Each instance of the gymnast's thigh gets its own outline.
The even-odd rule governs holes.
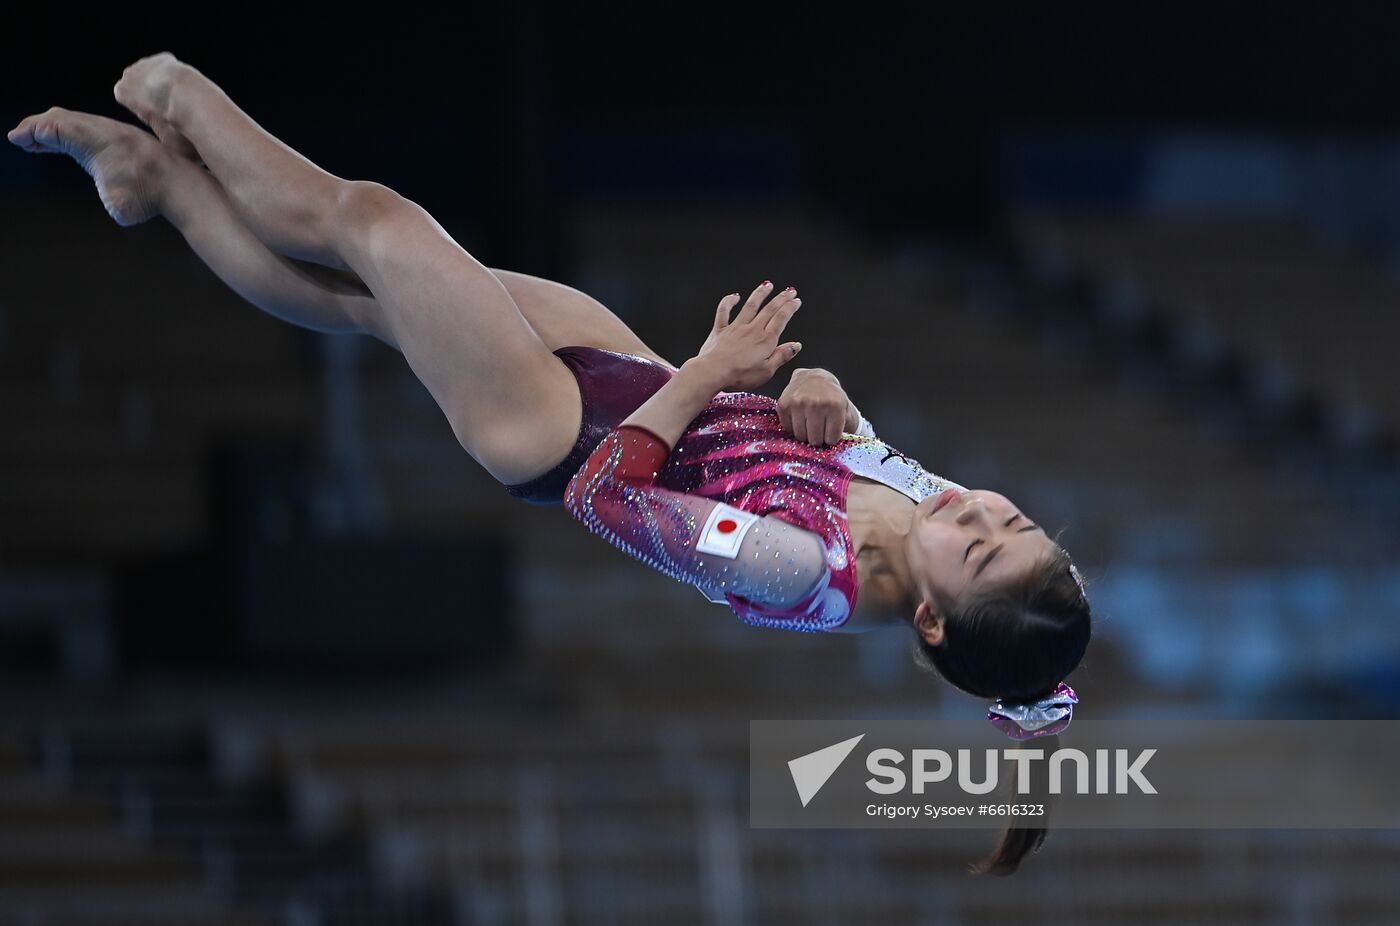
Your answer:
[[[565,458],[575,444],[582,421],[582,399],[574,373],[539,336],[498,278],[454,241],[426,210],[378,183],[357,181],[347,184],[339,224],[339,252],[373,296],[386,339],[397,347],[442,409],[463,448],[502,484],[519,484],[546,472]]]
[[[525,317],[551,351],[566,346],[585,346],[632,354],[654,360],[673,370],[677,367],[646,345],[630,327],[598,300],[568,285],[518,272],[491,268],[491,272],[501,281]]]

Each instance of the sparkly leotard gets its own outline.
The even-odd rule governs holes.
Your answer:
[[[891,486],[916,502],[946,488],[965,488],[925,470],[920,464],[879,440],[864,419],[859,434],[847,434],[832,447],[818,448],[782,432],[775,399],[750,393],[725,393],[717,395],[689,426],[673,449],[647,429],[630,425],[613,428],[571,480],[563,502],[570,513],[592,531],[656,569],[697,587],[712,601],[727,603],[741,620],[754,625],[812,632],[834,630],[847,622],[855,607],[858,591],[855,556],[846,510],[849,482],[855,474]]]

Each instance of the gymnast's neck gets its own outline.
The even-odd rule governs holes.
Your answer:
[[[903,540],[910,528],[914,502],[894,489],[862,478],[853,478],[848,491],[847,516],[856,557],[858,589],[855,609],[850,618],[840,629],[845,632],[859,632],[911,622],[918,603],[911,592],[913,585],[903,551]]]

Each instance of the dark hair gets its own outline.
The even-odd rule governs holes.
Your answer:
[[[1048,696],[1082,660],[1091,635],[1090,607],[1067,552],[1056,543],[1054,552],[1038,560],[1031,569],[1016,580],[986,589],[960,603],[934,602],[944,618],[943,641],[931,646],[916,629],[915,661],[962,691],[990,700],[1001,699],[1009,703],[1028,703]],[[968,869],[973,874],[1011,875],[1027,853],[1040,850],[1048,829],[1011,825],[992,854]],[[1047,815],[1054,798],[1048,787],[1048,761],[1031,763],[1030,794],[1021,799],[1046,805]],[[1058,735],[1047,735],[1024,741],[1024,748],[1044,749],[1047,759],[1059,745]],[[1014,783],[1014,772],[1003,777]],[[1014,770],[1015,762],[1008,759],[1008,768]]]

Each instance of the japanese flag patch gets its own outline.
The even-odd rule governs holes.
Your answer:
[[[748,530],[759,520],[759,516],[719,502],[712,510],[708,517],[695,548],[698,552],[716,555],[731,559],[737,558],[742,541]]]

